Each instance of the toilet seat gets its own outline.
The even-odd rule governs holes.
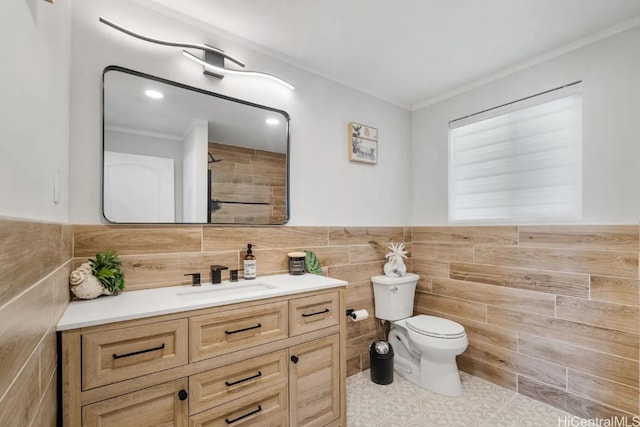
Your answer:
[[[435,338],[446,339],[455,339],[465,337],[465,332],[463,326],[453,321],[439,317],[424,315],[417,315],[406,320],[406,324],[409,329],[419,334]]]

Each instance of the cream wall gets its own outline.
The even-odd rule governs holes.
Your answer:
[[[267,56],[236,40],[213,33],[211,27],[204,29],[191,21],[188,25],[175,12],[168,16],[160,11],[147,9],[133,2],[96,0],[89,2],[74,2],[72,24],[73,37],[71,67],[72,82],[71,93],[71,222],[97,224],[101,222],[101,77],[104,66],[118,65],[212,91],[285,110],[291,115],[291,219],[288,225],[403,225],[409,223],[409,195],[410,115],[408,111]],[[144,34],[164,39],[213,44],[248,63],[247,68],[266,71],[283,77],[297,86],[293,92],[276,84],[269,84],[259,79],[227,77],[221,81],[203,76],[200,67],[185,59],[178,48],[155,45],[126,36],[98,22],[99,15]],[[351,120],[378,127],[380,136],[379,164],[375,166],[349,163],[347,155],[347,125]]]
[[[637,223],[640,212],[640,200],[638,189],[640,170],[637,166],[640,158],[640,121],[637,116],[640,109],[640,26],[574,51],[414,112],[412,118],[412,204],[411,225],[447,225],[448,193],[448,121],[582,79],[583,97],[583,223],[592,224],[606,223],[611,224]]]
[[[68,170],[69,112],[69,70],[71,34],[71,0],[58,0],[54,5],[36,0],[6,0],[0,4],[0,49],[4,58],[0,70],[0,198],[0,216],[4,216],[66,222],[69,218]],[[60,172],[60,198],[58,203],[54,203],[53,196],[54,171],[57,167]]]

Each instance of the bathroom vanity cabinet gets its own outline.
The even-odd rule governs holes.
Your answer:
[[[62,417],[64,426],[209,426],[346,426],[345,380],[346,376],[344,286],[329,289],[139,319],[59,331],[61,349]]]

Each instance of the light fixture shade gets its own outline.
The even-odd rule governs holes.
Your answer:
[[[193,61],[203,66],[207,70],[216,74],[227,75],[225,74],[235,75],[254,76],[269,79],[278,83],[292,90],[296,89],[293,85],[278,77],[270,74],[261,72],[244,70],[235,70],[217,66],[209,63],[188,52],[183,49],[183,55]]]

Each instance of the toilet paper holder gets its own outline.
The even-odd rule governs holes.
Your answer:
[[[369,316],[369,314],[366,309],[357,310],[353,309],[347,309],[346,311],[346,315],[351,318],[352,321],[357,322],[364,320],[366,320]]]

